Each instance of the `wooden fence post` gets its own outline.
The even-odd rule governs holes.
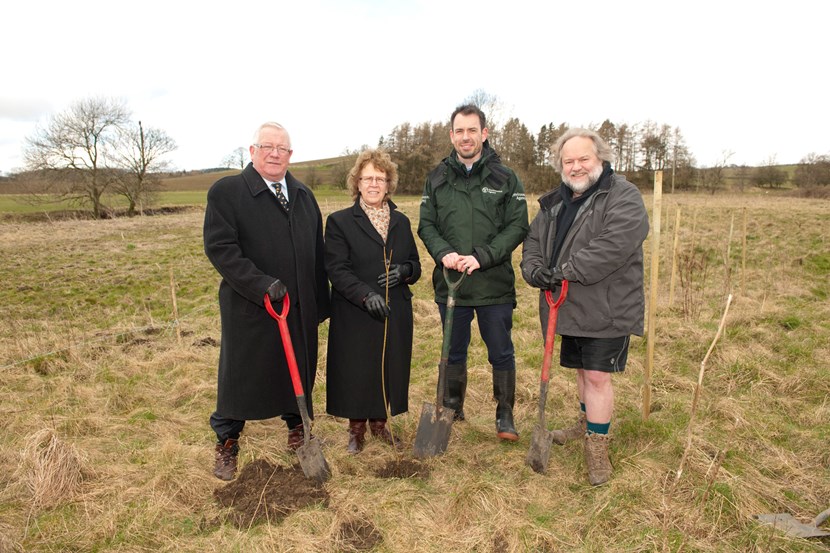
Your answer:
[[[672,262],[668,305],[670,308],[673,304],[677,275],[677,261],[679,241],[679,231],[681,219],[681,209],[680,205],[676,205],[676,211],[674,233],[672,256]]]
[[[170,270],[170,283],[172,300],[174,324],[175,326],[178,344],[181,345],[182,343],[182,338],[177,307],[176,287],[172,267]]]
[[[652,237],[651,244],[652,248],[651,259],[650,284],[650,294],[648,315],[647,354],[644,383],[642,412],[644,420],[647,420],[650,414],[651,388],[651,381],[654,353],[654,345],[656,336],[656,316],[658,292],[659,257],[662,199],[662,171],[656,171],[654,177],[654,184],[652,218]]]

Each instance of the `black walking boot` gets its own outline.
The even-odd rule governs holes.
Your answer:
[[[503,440],[512,441],[516,441],[520,438],[515,428],[513,418],[513,408],[515,400],[515,392],[516,374],[515,370],[493,370],[493,384],[494,398],[497,402],[496,423],[497,436]]]
[[[467,368],[466,364],[451,364],[446,366],[446,384],[444,392],[443,406],[455,410],[453,421],[461,421],[465,420],[463,408],[467,384]]]

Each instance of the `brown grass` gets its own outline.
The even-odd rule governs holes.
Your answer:
[[[671,240],[662,240],[651,415],[643,422],[641,405],[646,339],[633,338],[627,371],[615,377],[616,404],[611,453],[616,472],[607,486],[589,487],[579,443],[554,448],[546,475],[535,474],[524,462],[536,414],[543,345],[535,292],[519,281],[514,330],[518,370],[516,417],[521,439],[514,445],[496,443],[489,363],[482,342],[473,332],[466,422],[454,424],[448,452],[425,463],[423,475],[410,478],[383,477],[382,470],[400,457],[371,438],[360,456],[346,454],[347,422],[324,414],[326,324],[321,326],[321,362],[315,400],[321,413],[314,424],[334,476],[324,485],[330,501],[299,508],[281,519],[238,528],[213,494],[225,486],[211,475],[213,442],[207,419],[214,406],[218,338],[217,275],[202,254],[200,211],[128,220],[0,223],[0,275],[6,285],[0,289],[0,409],[4,420],[0,483],[0,551],[569,551],[818,551],[829,542],[790,539],[752,521],[753,513],[787,512],[806,522],[826,508],[830,491],[830,323],[827,232],[830,208],[826,203],[785,197],[668,195],[663,197],[665,236],[672,236],[674,205],[683,204],[681,247],[689,247],[693,210],[698,210],[694,242],[712,250],[709,285],[696,293],[700,306],[693,318],[684,315],[676,289],[675,306],[668,305]],[[425,275],[414,288],[415,337],[409,412],[391,421],[397,435],[412,445],[423,401],[433,402],[442,334],[428,276],[433,264],[421,247]],[[296,456],[285,449],[285,428],[278,420],[250,422],[241,440],[240,468],[264,461],[288,471],[296,465]],[[672,495],[665,494],[685,448],[691,403],[700,364],[716,332],[727,292],[736,293],[723,334],[709,359],[683,474]],[[572,374],[556,366],[552,372],[546,417],[553,426],[570,423],[577,410]],[[749,209],[746,292],[739,291],[741,242],[737,223],[729,260],[725,258],[730,221]],[[170,290],[170,270],[175,277],[182,344],[177,341]],[[400,198],[399,204],[417,227],[418,199]],[[348,204],[347,198],[323,204],[325,213]],[[726,262],[731,262],[731,290],[725,288]]]
[[[76,446],[61,439],[50,429],[45,428],[35,432],[24,440],[15,480],[25,483],[29,496],[30,511],[34,513],[73,499],[79,490],[83,480],[83,464],[82,457]]]

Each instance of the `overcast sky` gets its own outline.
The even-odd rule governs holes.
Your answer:
[[[74,101],[93,96],[124,98],[136,121],[165,130],[180,146],[169,158],[176,168],[187,170],[215,167],[237,147],[249,145],[254,130],[264,121],[277,120],[291,132],[295,162],[335,156],[365,144],[374,145],[397,124],[445,121],[455,106],[478,89],[497,97],[505,107],[499,118],[518,117],[535,135],[546,122],[584,126],[604,121],[633,124],[649,120],[679,128],[698,164],[711,167],[731,151],[730,163],[759,165],[774,155],[779,163],[796,163],[808,153],[830,154],[830,110],[827,105],[830,4],[819,0],[759,1],[589,1],[323,0],[223,2],[178,0],[131,2],[10,0],[1,6],[0,173],[22,167],[24,139]]]

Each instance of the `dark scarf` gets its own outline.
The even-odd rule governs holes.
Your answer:
[[[582,204],[599,189],[603,182],[613,174],[613,170],[608,162],[603,162],[603,170],[598,180],[578,198],[573,198],[573,191],[563,182],[560,183],[560,195],[562,199],[562,204],[557,219],[553,254],[551,258],[551,267],[559,265],[558,260],[564,240],[570,229]]]

